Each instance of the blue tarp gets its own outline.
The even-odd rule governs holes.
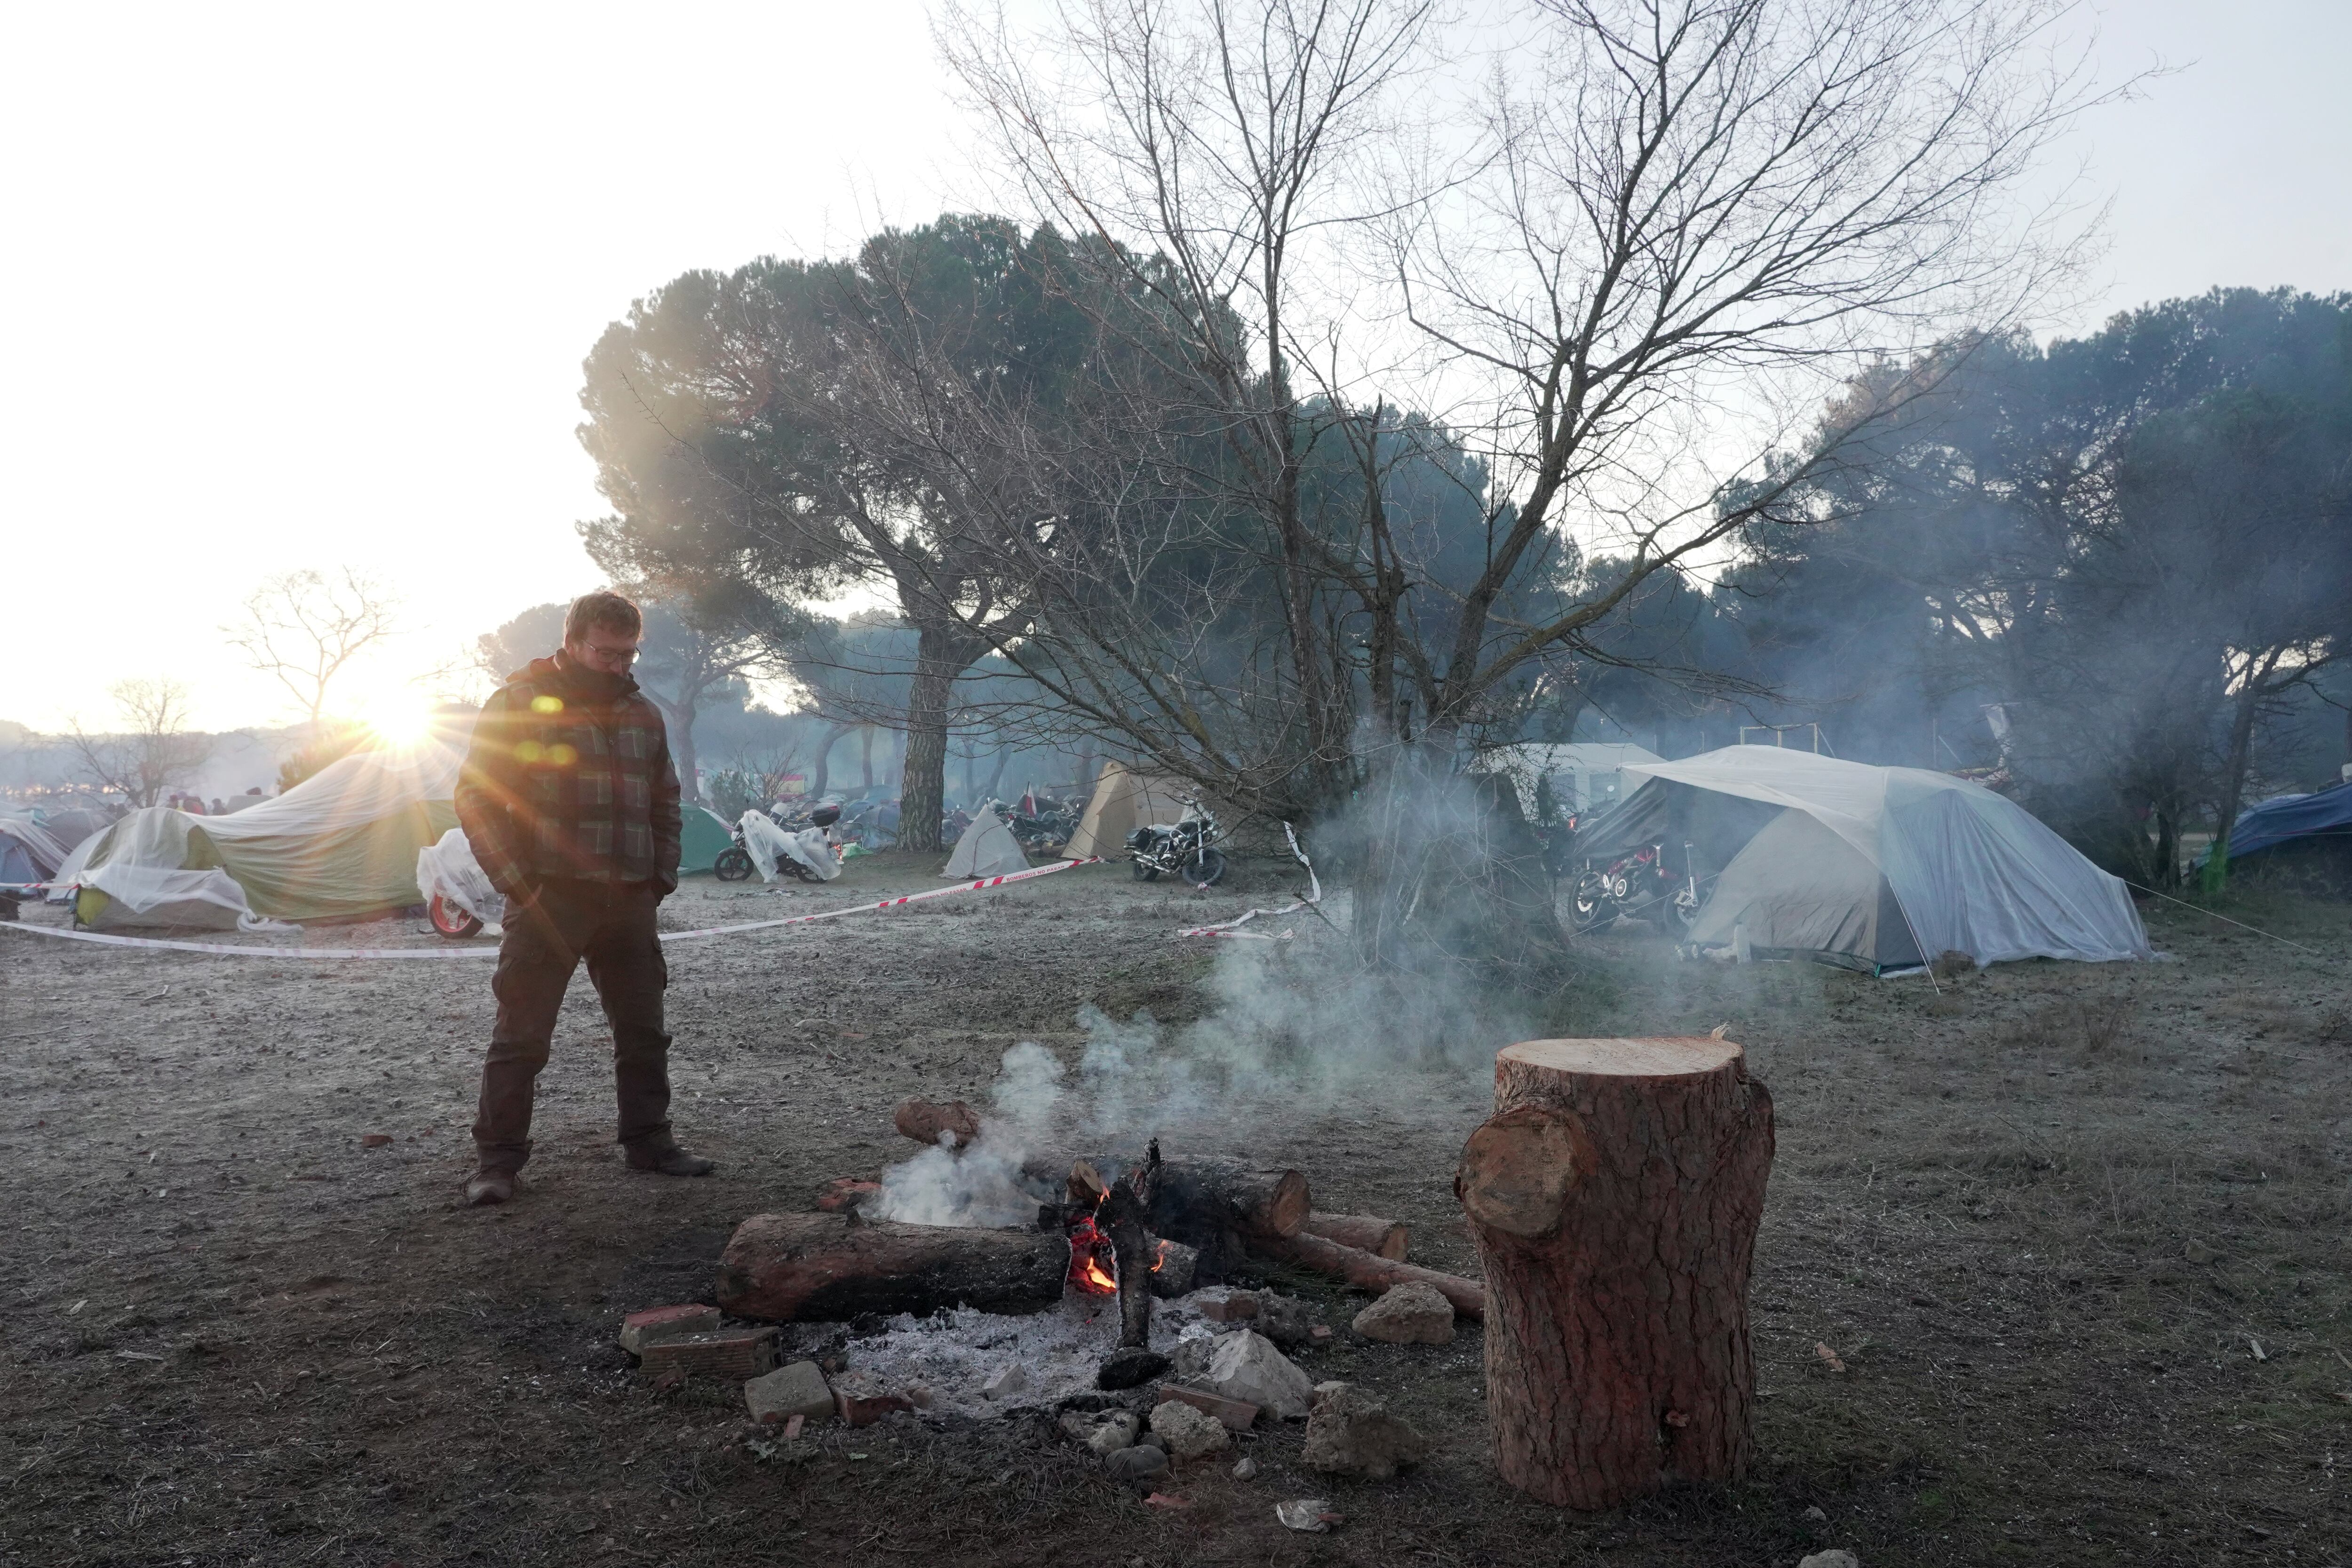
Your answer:
[[[2352,837],[2352,782],[2311,794],[2284,795],[2266,800],[2243,812],[2231,834],[2230,858],[2232,862],[2288,841],[2321,835]],[[2210,850],[2200,855],[2195,864],[2201,868]]]

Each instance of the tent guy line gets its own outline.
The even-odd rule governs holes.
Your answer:
[[[360,948],[289,948],[233,945],[121,936],[39,926],[20,922],[0,922],[0,928],[34,935],[117,946],[232,956],[278,959],[372,960],[427,960],[495,958],[497,946],[404,949]],[[659,934],[661,942],[668,942],[797,925],[857,913],[885,911],[924,900],[990,889],[1062,872],[1083,865],[1101,863],[1102,857],[1083,857],[1021,871],[880,900],[802,915]]]

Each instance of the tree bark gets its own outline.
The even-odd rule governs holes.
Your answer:
[[[944,776],[947,755],[949,701],[954,680],[967,660],[959,660],[953,640],[944,629],[926,625],[919,630],[916,665],[909,688],[898,843],[901,847],[933,852],[940,847],[940,820],[944,807]]]
[[[1251,1248],[1262,1255],[1324,1272],[1369,1291],[1382,1292],[1399,1284],[1418,1282],[1430,1285],[1449,1300],[1458,1314],[1474,1319],[1485,1319],[1488,1310],[1488,1291],[1475,1280],[1391,1259],[1304,1231],[1288,1238],[1252,1238]]]
[[[2244,782],[2250,761],[2252,734],[2272,666],[2267,663],[2259,674],[2250,668],[2236,697],[2215,837],[2208,855],[2202,880],[2203,892],[2215,895],[2226,887],[2230,839],[2241,805]]]
[[[1685,1039],[1543,1040],[1511,1046],[1497,1055],[1495,1114],[1466,1142],[1454,1183],[1485,1267],[1487,1293],[1486,1376],[1494,1456],[1504,1479],[1544,1501],[1589,1510],[1614,1507],[1674,1479],[1722,1480],[1742,1474],[1749,1458],[1754,1379],[1747,1286],[1774,1143],[1769,1094],[1747,1074],[1740,1047],[1716,1037]]]
[[[842,1213],[758,1214],[740,1224],[723,1252],[718,1278],[718,1304],[730,1315],[770,1321],[847,1320],[867,1312],[923,1314],[962,1302],[988,1311],[1018,1312],[1038,1310],[1060,1300],[1069,1263],[1069,1243],[1058,1233],[1040,1230],[927,1226],[889,1222],[863,1222]]]
[[[1314,1212],[1308,1215],[1303,1227],[1304,1231],[1364,1251],[1391,1261],[1402,1261],[1407,1255],[1408,1228],[1398,1222],[1371,1215],[1335,1215]]]

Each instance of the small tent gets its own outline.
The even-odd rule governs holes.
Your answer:
[[[340,759],[290,791],[231,816],[198,817],[163,806],[135,810],[79,847],[57,879],[77,882],[76,916],[98,930],[126,925],[195,925],[226,929],[253,915],[302,921],[354,919],[421,902],[415,874],[417,853],[456,824],[452,797],[461,753],[436,739],[409,749],[360,752]]]
[[[950,879],[971,879],[1005,875],[1028,868],[1027,858],[1008,824],[992,809],[985,809],[961,833],[941,877]]]
[[[718,857],[733,845],[732,834],[725,821],[706,807],[691,804],[683,807],[680,875],[712,872]]]
[[[1185,798],[1199,798],[1229,833],[1236,826],[1234,814],[1222,804],[1207,798],[1196,784],[1171,774],[1143,773],[1113,760],[1105,763],[1079,824],[1062,852],[1071,858],[1121,856],[1129,835],[1139,826],[1176,823],[1186,813]]]
[[[43,882],[52,876],[68,858],[71,851],[45,827],[26,816],[0,815],[0,884],[28,884]]]
[[[1704,900],[1686,939],[1703,948],[1746,945],[1769,953],[1811,956],[1879,972],[1916,966],[1946,952],[1963,952],[1980,964],[2034,957],[2102,961],[2148,957],[2147,935],[2123,882],[2099,869],[2018,804],[1972,783],[1927,770],[1871,766],[1782,748],[1736,746],[1680,762],[1630,763],[1623,771],[1638,787],[1579,838],[1578,856],[1601,862],[1654,842],[1666,846],[1670,865],[1688,856]]]

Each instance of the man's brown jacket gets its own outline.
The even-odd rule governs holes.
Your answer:
[[[477,858],[494,886],[512,900],[551,879],[650,883],[664,896],[677,888],[681,840],[680,790],[660,712],[630,679],[583,668],[561,654],[531,662],[488,700],[478,720],[455,797],[456,813]]]

